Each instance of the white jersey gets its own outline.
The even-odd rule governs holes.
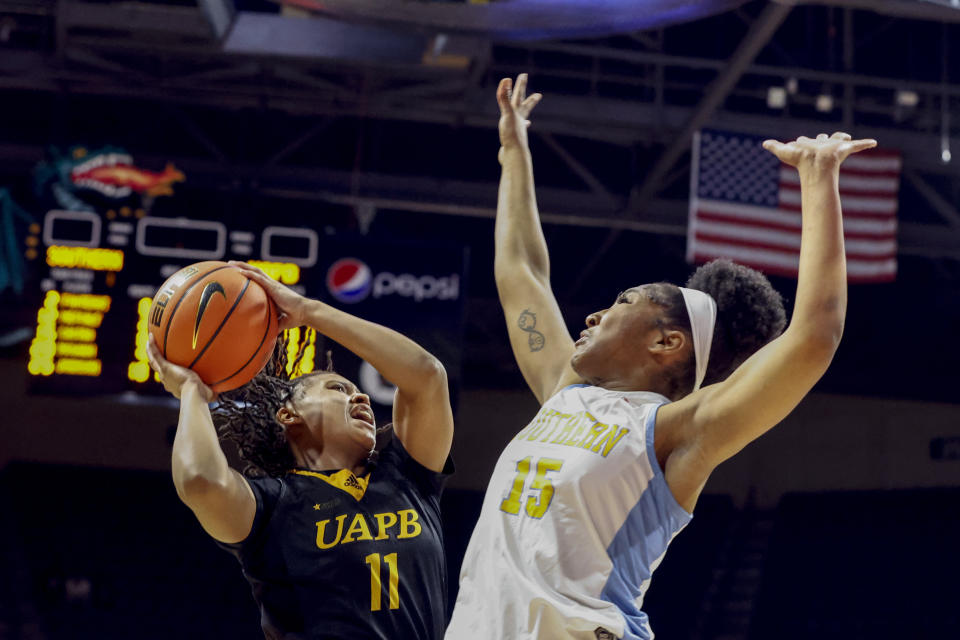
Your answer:
[[[673,498],[654,454],[654,425],[657,408],[668,400],[656,393],[614,391],[587,385],[571,385],[546,401],[533,421],[510,441],[496,464],[461,570],[459,592],[446,640],[602,639],[604,630],[622,639],[647,640],[654,637],[641,607],[646,588],[670,541],[693,518]]]

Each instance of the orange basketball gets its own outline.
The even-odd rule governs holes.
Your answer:
[[[217,393],[237,388],[249,382],[266,364],[272,355],[278,332],[278,315],[272,302],[260,286],[243,275],[240,270],[221,261],[206,261],[187,266],[174,274],[162,285],[153,299],[149,314],[149,328],[162,355],[170,362],[191,368]]]

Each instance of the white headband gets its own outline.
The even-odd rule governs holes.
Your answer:
[[[693,341],[696,368],[694,392],[700,388],[706,374],[711,348],[717,311],[717,304],[710,295],[697,290],[680,287],[684,300],[690,321]]]

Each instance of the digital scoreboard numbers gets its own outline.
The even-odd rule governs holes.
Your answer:
[[[36,332],[29,350],[28,370],[32,375],[47,376],[54,374],[88,376],[99,376],[102,371],[102,362],[99,357],[97,333],[112,302],[110,296],[102,295],[67,293],[50,290],[45,294],[42,308],[38,311]]]
[[[29,350],[28,373],[38,378],[63,378],[96,379],[104,374],[104,359],[111,360],[111,339],[103,340],[104,330],[111,330],[111,323],[105,322],[114,306],[113,296],[108,293],[116,284],[118,274],[124,270],[125,254],[122,249],[105,246],[104,220],[94,212],[53,210],[46,213],[41,230],[41,245],[36,256],[43,260],[41,286],[44,292]],[[88,382],[79,386],[79,390],[97,389],[95,385]]]
[[[320,239],[312,228],[271,226],[255,231],[230,229],[221,221],[146,216],[143,212],[124,212],[123,219],[109,219],[95,212],[52,210],[45,215],[35,265],[40,272],[42,294],[27,364],[33,392],[118,393],[128,391],[163,393],[149,366],[146,353],[150,303],[159,285],[182,267],[198,261],[240,259],[256,264],[277,280],[314,296],[300,284],[304,269],[309,272],[317,266]],[[307,346],[301,370],[312,371],[315,346]],[[301,339],[309,339],[295,332],[288,337],[294,355]]]

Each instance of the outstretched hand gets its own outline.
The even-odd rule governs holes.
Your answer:
[[[270,277],[260,269],[245,262],[237,261],[228,261],[230,265],[238,269],[247,277],[261,286],[274,303],[279,313],[279,331],[306,325],[305,316],[308,299]]]
[[[497,89],[497,99],[501,113],[499,124],[499,131],[501,146],[498,158],[502,163],[504,151],[513,148],[525,148],[527,144],[527,129],[530,124],[529,115],[542,98],[541,93],[535,93],[527,97],[526,92],[528,76],[525,72],[517,77],[515,88],[510,78],[503,78],[500,82]]]
[[[206,402],[212,402],[216,399],[216,395],[209,386],[204,383],[197,373],[190,369],[167,361],[161,354],[153,335],[149,335],[147,349],[148,360],[151,367],[159,376],[161,382],[166,390],[179,399],[184,385],[189,382],[196,384],[201,395]]]
[[[820,134],[814,139],[802,136],[793,142],[783,143],[771,139],[763,142],[763,148],[774,154],[782,162],[795,167],[802,172],[812,169],[836,170],[849,155],[877,146],[876,140],[870,139],[852,140],[851,135],[841,132],[837,132],[830,136],[824,133]]]

